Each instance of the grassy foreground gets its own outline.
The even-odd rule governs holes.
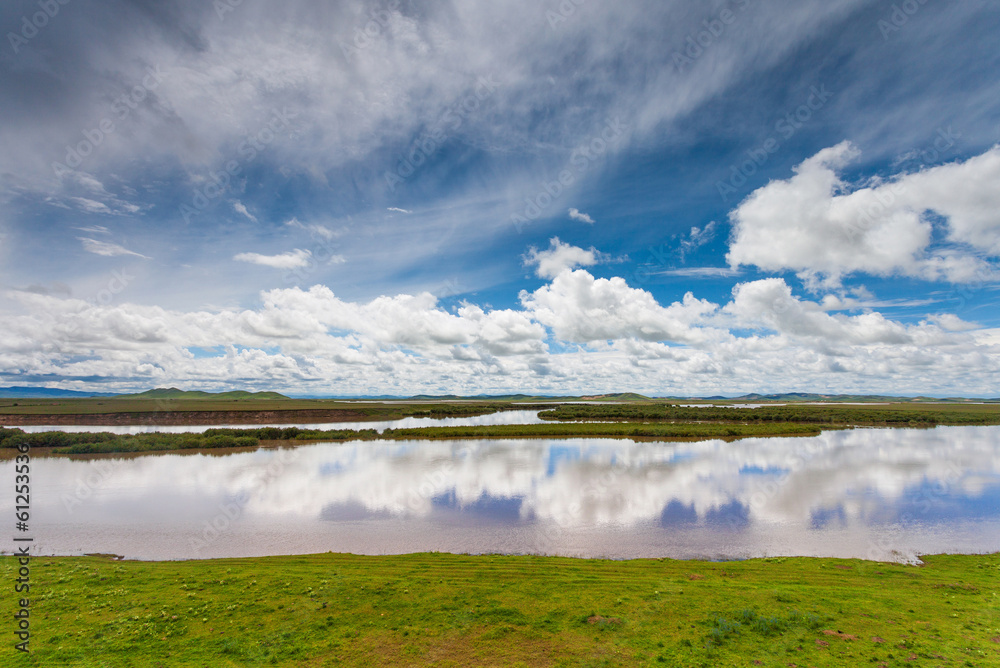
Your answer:
[[[119,562],[97,557],[31,559],[31,653],[25,656],[6,641],[0,651],[0,666],[93,666],[97,667],[414,665],[461,666],[995,666],[1000,665],[1000,555],[932,556],[920,567],[852,560],[784,558],[719,563],[663,560],[609,561],[559,558],[430,554],[372,557],[326,554],[303,556],[173,562]],[[15,605],[10,595],[2,597],[0,614],[10,627]],[[7,583],[16,578],[14,558],[2,557],[0,565]]]

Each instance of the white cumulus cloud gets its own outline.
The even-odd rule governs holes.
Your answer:
[[[703,339],[705,333],[691,326],[718,308],[715,304],[694,298],[691,293],[686,294],[682,302],[662,307],[649,292],[629,287],[623,278],[597,279],[585,270],[570,271],[564,268],[550,283],[532,293],[522,292],[520,297],[522,303],[535,319],[553,330],[554,335],[561,340],[582,343],[630,338],[652,341],[693,342]]]
[[[57,295],[47,290],[9,290],[2,308],[6,335],[0,339],[0,368],[17,369],[21,375],[108,378],[107,387],[130,389],[159,385],[232,386],[234,379],[270,389],[291,390],[307,385],[315,391],[339,394],[396,394],[440,391],[442,387],[460,394],[527,392],[578,394],[630,389],[652,395],[704,395],[806,389],[819,392],[993,395],[1000,370],[1000,334],[950,314],[929,313],[915,323],[897,322],[853,298],[830,294],[814,300],[799,298],[782,278],[770,278],[737,284],[728,303],[720,305],[688,293],[668,305],[619,277],[597,278],[575,264],[598,261],[598,254],[554,240],[550,250],[534,254],[551,279],[533,292],[521,291],[519,307],[497,310],[467,302],[449,310],[431,293],[383,295],[366,301],[348,301],[322,285],[261,291],[257,307],[243,309],[175,310],[120,301],[105,304]],[[310,256],[296,251],[280,256],[246,255],[283,268]],[[195,354],[194,349],[215,351],[207,357]]]
[[[536,247],[531,247],[524,259],[525,266],[537,266],[536,274],[542,278],[553,278],[564,271],[580,266],[591,266],[597,264],[599,260],[599,254],[595,249],[586,250],[560,241],[556,236],[550,240],[550,249],[539,251]]]
[[[862,188],[843,182],[838,173],[861,154],[849,141],[823,150],[794,168],[795,175],[788,180],[774,181],[754,192],[730,214],[734,229],[727,260],[731,266],[752,265],[768,271],[793,270],[808,281],[820,278],[831,285],[852,272],[884,276],[897,275],[955,282],[979,281],[994,274],[985,257],[1000,255],[1000,146],[973,158],[887,179],[874,179]],[[935,244],[935,227],[939,225],[946,232],[947,245]]]

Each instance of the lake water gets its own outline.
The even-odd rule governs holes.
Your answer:
[[[375,429],[380,433],[388,428],[402,428],[448,426],[505,425],[535,424],[545,422],[538,418],[538,410],[511,410],[478,416],[443,418],[410,417],[385,421],[306,423],[227,424],[170,426],[142,425],[122,425],[104,426],[82,425],[48,425],[16,426],[27,433],[35,433],[51,431],[60,431],[74,433],[89,433],[106,432],[118,434],[159,433],[200,433],[210,429],[228,428],[249,429],[268,426],[285,428],[290,427],[320,430],[348,429],[352,430]]]
[[[37,554],[114,553],[140,559],[175,559],[327,552],[378,554],[438,551],[461,553],[530,553],[613,558],[656,557],[728,559],[784,555],[836,556],[906,561],[927,553],[1000,551],[1000,427],[941,427],[930,430],[861,429],[827,432],[817,437],[666,443],[603,439],[542,440],[380,441],[329,443],[219,455],[196,453],[86,459],[32,458],[32,526]],[[0,464],[0,504],[13,507],[13,462]]]

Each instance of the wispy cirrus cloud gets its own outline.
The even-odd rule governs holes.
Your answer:
[[[302,268],[308,266],[312,258],[312,254],[309,250],[297,249],[276,255],[267,255],[251,252],[240,253],[233,256],[233,260],[243,262],[280,269],[293,269]]]
[[[716,221],[712,221],[700,228],[696,226],[692,227],[688,235],[682,239],[678,251],[681,260],[683,261],[686,255],[711,242],[715,238],[717,227]]]
[[[80,197],[74,197],[70,199],[80,208],[89,213],[111,213],[111,209],[105,204],[91,199]]]
[[[651,275],[673,276],[691,278],[725,278],[737,276],[741,274],[740,270],[729,267],[683,267],[681,268],[673,268],[650,272]]]
[[[91,226],[77,227],[73,229],[92,234],[111,234],[110,230],[106,227],[98,225]]]
[[[84,237],[76,237],[82,243],[85,251],[98,255],[110,257],[121,256],[134,256],[146,259],[151,259],[150,257],[128,249],[118,244]]]
[[[328,241],[341,237],[345,233],[345,229],[332,229],[324,225],[315,223],[311,224],[305,224],[301,222],[296,218],[292,218],[285,223],[286,226],[305,231],[318,238]]]
[[[233,205],[234,210],[241,214],[250,220],[254,222],[258,222],[258,219],[251,213],[249,211],[243,203],[239,201],[235,201]]]

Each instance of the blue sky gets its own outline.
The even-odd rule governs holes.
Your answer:
[[[307,2],[267,3],[73,2],[64,5],[12,2],[0,9],[5,41],[0,47],[0,310],[8,332],[0,346],[0,383],[114,391],[173,385],[203,389],[240,387],[320,394],[637,391],[671,396],[796,391],[998,396],[1000,321],[997,263],[1000,254],[1000,10],[994,2],[689,2]]]

